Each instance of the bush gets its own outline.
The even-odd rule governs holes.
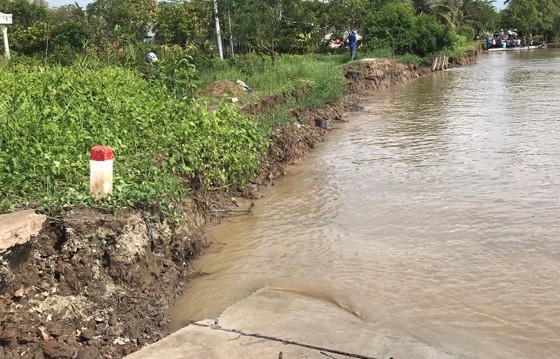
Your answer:
[[[421,57],[425,57],[438,51],[448,49],[453,47],[454,39],[454,34],[451,27],[440,24],[434,16],[425,15],[417,17],[415,27],[416,28],[415,35],[415,41],[413,49],[413,53]]]
[[[378,12],[374,13],[368,20],[365,29],[365,34],[366,38],[370,38],[370,47],[378,49],[383,48],[390,48],[394,55],[414,54],[421,57],[425,57],[437,52],[451,49],[455,46],[456,36],[454,32],[449,26],[439,23],[435,17],[430,15],[425,15],[415,16],[412,7],[407,3],[389,3],[381,8]]]
[[[375,48],[390,48],[397,55],[413,52],[413,48],[415,44],[416,18],[412,8],[409,4],[401,3],[390,3],[383,6],[379,11],[374,13],[367,21],[363,34],[373,42]]]
[[[462,24],[458,32],[458,35],[464,36],[468,41],[471,41],[475,39],[475,33],[476,33],[475,29],[471,26],[467,24]]]
[[[0,212],[28,205],[39,206],[49,209],[87,203],[89,195],[89,149],[95,145],[111,145],[116,153],[113,204],[126,206],[153,204],[164,205],[178,198],[189,186],[202,189],[241,185],[257,171],[259,164],[259,155],[266,150],[267,136],[257,126],[255,122],[226,107],[210,113],[204,106],[176,99],[159,81],[143,81],[137,72],[121,68],[109,67],[91,69],[78,64],[68,68],[54,67],[42,72],[33,67],[18,65],[4,68],[0,86],[4,89],[0,94],[0,113],[7,114],[0,118]]]

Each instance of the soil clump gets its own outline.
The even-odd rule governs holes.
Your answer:
[[[204,89],[201,94],[206,97],[216,98],[227,97],[236,97],[241,98],[244,94],[244,90],[237,84],[231,81],[227,80],[220,80],[214,82]]]
[[[204,227],[211,219],[212,208],[223,208],[228,201],[194,198],[181,209],[185,214],[179,223],[170,222],[146,212],[131,210],[119,215],[98,213],[90,209],[74,209],[55,222],[45,224],[39,235],[26,244],[0,254],[0,359],[30,358],[61,359],[120,358],[169,334],[170,330],[167,309],[179,295],[186,280],[199,274],[188,263],[206,248]],[[292,110],[295,121],[276,130],[272,137],[273,145],[262,163],[261,176],[239,193],[249,198],[260,198],[260,186],[274,184],[275,179],[283,175],[286,165],[297,164],[338,123],[346,121],[345,112],[359,110],[359,96],[368,96],[383,88],[406,82],[424,75],[428,71],[413,65],[398,64],[392,60],[359,62],[344,69],[346,96],[344,100],[314,108]],[[255,115],[262,114],[294,97],[304,96],[310,88],[302,87],[291,92],[269,97],[241,107],[245,113]],[[232,81],[219,81],[204,91],[207,96],[243,96],[243,90]]]

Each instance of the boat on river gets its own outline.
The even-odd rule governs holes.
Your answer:
[[[499,47],[491,48],[486,51],[490,52],[507,51],[512,51],[529,50],[533,49],[546,48],[545,46],[541,45],[534,45],[530,46],[526,46],[510,47],[504,47],[506,48]]]

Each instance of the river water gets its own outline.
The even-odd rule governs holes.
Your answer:
[[[306,160],[256,202],[255,215],[228,221],[210,232],[217,242],[194,266],[208,274],[189,283],[182,298],[171,312],[176,327],[193,320],[217,317],[223,309],[262,287],[284,288],[332,301],[354,312],[369,323],[465,357],[482,358],[560,358],[560,144],[560,50],[547,49],[482,55],[477,65],[437,73],[379,93],[367,101],[363,112],[352,114],[350,122],[330,134]]]

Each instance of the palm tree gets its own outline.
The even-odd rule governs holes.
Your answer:
[[[455,29],[461,24],[464,15],[460,9],[463,5],[463,0],[411,0],[415,11],[416,15],[433,15],[443,24],[447,25]]]

